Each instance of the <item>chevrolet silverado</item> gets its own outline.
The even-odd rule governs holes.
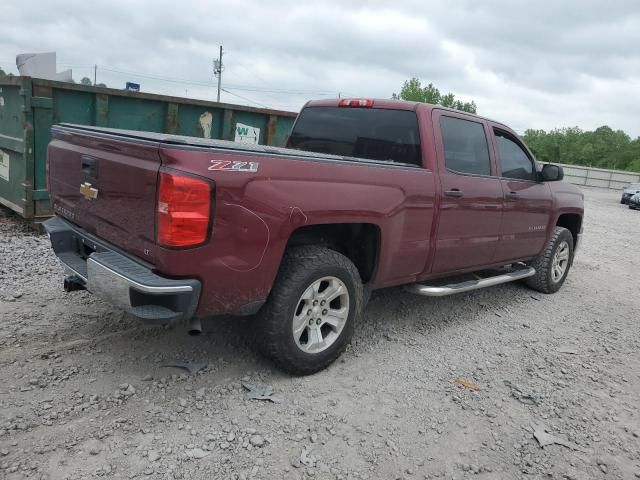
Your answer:
[[[308,102],[299,113],[285,149],[171,135],[62,124],[54,127],[48,150],[48,186],[56,216],[45,223],[54,251],[65,267],[65,290],[86,289],[144,321],[161,324],[188,320],[192,331],[199,332],[201,318],[224,314],[251,315],[260,349],[285,371],[304,375],[323,369],[344,352],[371,290],[400,285],[421,296],[441,296],[518,280],[543,293],[557,292],[567,277],[582,233],[583,197],[577,188],[562,181],[562,167],[538,164],[518,135],[506,125],[481,117],[428,104],[388,100],[344,99]]]

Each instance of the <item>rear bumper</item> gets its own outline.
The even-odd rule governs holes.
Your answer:
[[[43,224],[48,233],[55,253],[64,265],[66,273],[74,277],[74,282],[82,285],[93,294],[126,311],[132,315],[148,323],[163,324],[192,317],[196,309],[201,289],[201,283],[195,279],[171,279],[155,274],[150,266],[145,265],[125,253],[84,231],[59,217],[54,217]]]

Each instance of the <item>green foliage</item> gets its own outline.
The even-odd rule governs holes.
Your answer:
[[[83,85],[92,85],[92,83],[91,79],[87,77],[83,77],[80,82]]]
[[[549,131],[529,129],[525,131],[523,138],[538,160],[542,162],[552,162],[640,172],[640,137],[633,140],[624,132],[620,130],[615,131],[607,126],[602,126],[593,131],[583,131],[577,127],[557,129]]]
[[[451,93],[443,94],[431,83],[423,88],[420,80],[416,78],[412,78],[404,82],[399,94],[393,93],[391,98],[435,104],[475,114],[478,111],[475,102],[464,102],[455,98],[455,95]]]
[[[0,67],[0,77],[5,76],[6,76],[6,74],[4,70]]]

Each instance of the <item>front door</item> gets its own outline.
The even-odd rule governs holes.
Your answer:
[[[516,136],[509,132],[493,125],[494,147],[497,155],[504,200],[500,243],[495,260],[500,261],[520,260],[538,255],[544,247],[548,233],[550,214],[552,210],[552,198],[549,186],[539,180],[536,168],[532,156]]]
[[[498,244],[503,204],[503,194],[500,180],[496,175],[494,159],[487,138],[488,128],[482,120],[462,114],[439,110],[433,110],[433,116],[441,184],[439,215],[435,253],[431,273],[447,273],[487,265],[491,262]]]

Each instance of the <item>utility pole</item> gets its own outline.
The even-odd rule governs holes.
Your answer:
[[[98,64],[94,65],[94,87],[97,83],[97,65]]]
[[[224,66],[222,62],[223,51],[223,47],[224,46],[220,45],[219,50],[219,55],[218,59],[213,61],[214,71],[214,75],[218,77],[217,92],[217,102],[220,102],[221,83],[222,71],[224,70]]]

